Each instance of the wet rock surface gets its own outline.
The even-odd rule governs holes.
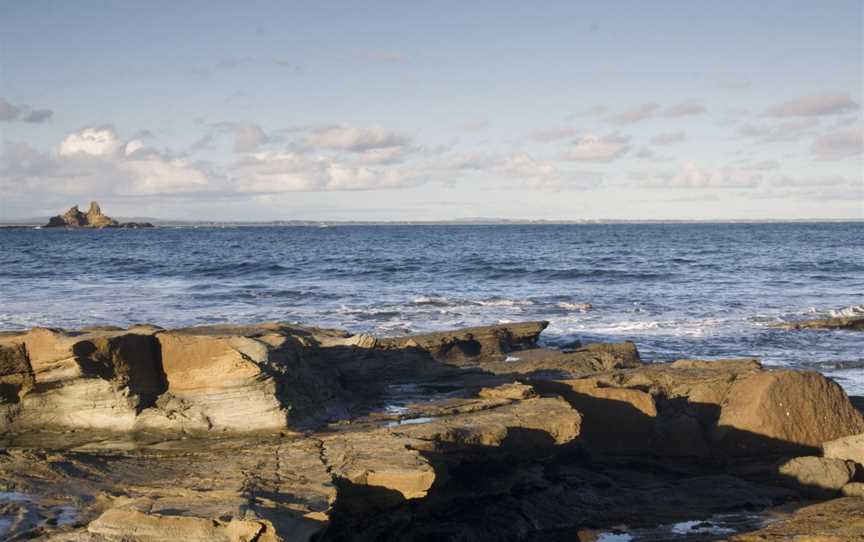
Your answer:
[[[864,331],[864,315],[856,315],[852,316],[839,316],[826,318],[806,320],[795,322],[781,324],[777,326],[783,329],[795,330],[806,329],[838,329],[845,330]]]
[[[863,470],[855,443],[864,431],[864,419],[837,385],[818,374],[766,369],[754,360],[642,362],[633,343],[579,346],[565,352],[536,346],[545,322],[531,322],[387,339],[280,323],[164,330],[154,326],[67,331],[37,328],[25,333],[0,333],[0,535],[7,538],[81,541],[168,540],[580,540],[614,531],[650,534],[665,524],[692,531],[691,540],[708,540],[763,526],[761,510],[798,500],[860,494]],[[830,500],[821,514],[854,522],[837,536],[855,532],[856,498]],[[816,521],[804,508],[782,522],[789,532]],[[710,531],[705,520],[722,516],[739,527]]]

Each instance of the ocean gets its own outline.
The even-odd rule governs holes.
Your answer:
[[[772,324],[806,318],[864,312],[864,223],[784,224],[477,225],[173,228],[128,230],[0,229],[0,329],[150,323],[170,327],[226,322],[289,321],[389,336],[510,321],[543,319],[552,322],[542,340],[549,346],[573,341],[635,341],[644,359],[756,357],[767,365],[817,369],[836,379],[851,394],[864,395],[864,333],[849,331],[791,331],[775,329]]]

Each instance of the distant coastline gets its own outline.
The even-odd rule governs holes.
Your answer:
[[[189,221],[140,217],[127,218],[117,217],[122,222],[148,222],[158,227],[318,227],[345,226],[458,226],[523,225],[574,225],[655,224],[811,224],[838,223],[864,223],[864,218],[821,219],[817,218],[791,219],[712,219],[698,220],[676,219],[593,219],[571,220],[551,220],[543,219],[531,220],[491,218],[473,218],[453,220],[427,221],[393,221],[311,220],[236,221],[214,221],[209,220]],[[24,218],[20,219],[0,220],[0,228],[30,228],[43,226],[48,218]]]

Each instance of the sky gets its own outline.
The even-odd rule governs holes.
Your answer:
[[[864,1],[786,1],[432,2],[140,2],[31,0],[0,3],[0,219],[49,216],[96,199],[109,216],[217,220],[442,220],[487,217],[518,219],[864,219]]]

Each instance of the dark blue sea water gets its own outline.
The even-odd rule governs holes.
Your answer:
[[[546,319],[552,322],[545,339],[549,344],[575,337],[585,340],[635,340],[646,359],[754,356],[769,364],[816,367],[836,377],[850,392],[864,393],[864,334],[840,331],[786,331],[769,328],[772,323],[823,315],[864,311],[864,224],[715,224],[463,226],[381,226],[189,228],[90,231],[19,229],[0,230],[0,330],[38,325],[68,327],[101,324],[154,323],[165,327],[207,323],[273,320],[295,321],[389,335],[515,320]],[[592,303],[592,310],[579,310],[579,303]]]

